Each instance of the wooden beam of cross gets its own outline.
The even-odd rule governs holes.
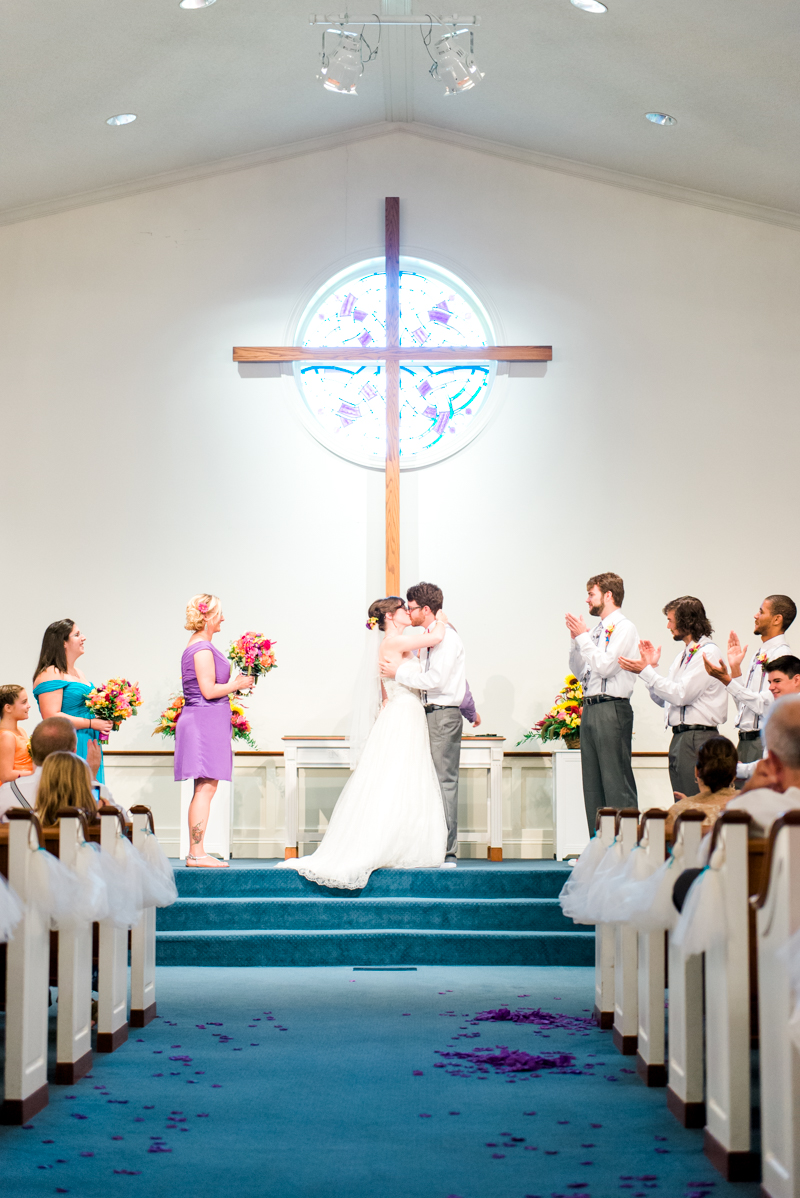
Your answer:
[[[350,363],[374,361],[384,363],[386,379],[385,394],[386,426],[385,493],[386,595],[400,595],[400,363],[404,361],[423,363],[468,361],[543,362],[552,360],[552,346],[500,346],[419,348],[400,346],[400,222],[398,197],[387,197],[385,201],[385,268],[386,282],[385,345],[360,348],[302,347],[298,346],[270,347],[234,347],[232,360],[240,362],[344,361]]]

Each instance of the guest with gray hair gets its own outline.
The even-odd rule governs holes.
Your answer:
[[[768,836],[772,825],[779,816],[789,809],[800,809],[800,695],[788,695],[776,700],[768,711],[764,728],[766,756],[757,763],[755,771],[738,796],[727,804],[726,810],[745,810],[752,817],[751,836]]]

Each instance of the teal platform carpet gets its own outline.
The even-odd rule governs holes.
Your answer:
[[[157,962],[164,965],[242,966],[427,965],[590,965],[594,958],[594,930],[578,928],[562,915],[557,899],[569,868],[553,861],[461,862],[456,870],[377,870],[361,892],[322,888],[290,870],[275,869],[275,862],[236,861],[229,870],[175,869],[180,898],[173,907],[158,912]]]
[[[51,1104],[25,1128],[0,1128],[0,1188],[4,1198],[122,1198],[413,1198],[756,1198],[758,1185],[727,1185],[702,1155],[702,1132],[683,1130],[666,1110],[664,1090],[647,1090],[632,1072],[632,1061],[615,1053],[609,1035],[579,1023],[545,1030],[535,1024],[475,1022],[474,1015],[491,1008],[534,1008],[585,1019],[593,1002],[593,970],[584,968],[436,967],[405,971],[290,968],[160,968],[157,979],[159,1018],[109,1056],[97,1057],[91,1075],[72,1087],[51,1087]],[[441,1054],[499,1047],[544,1057],[570,1053],[575,1065],[565,1071],[504,1072]]]

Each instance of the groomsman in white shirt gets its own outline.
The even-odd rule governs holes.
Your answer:
[[[754,653],[749,664],[746,682],[742,681],[741,664],[747,651],[747,644],[743,648],[735,631],[730,633],[727,649],[729,671],[722,665],[706,660],[705,667],[709,675],[722,683],[737,703],[738,714],[736,725],[739,735],[738,756],[741,763],[757,762],[762,756],[761,732],[765,716],[773,700],[765,666],[778,658],[791,655],[791,649],[784,635],[797,615],[796,605],[787,595],[769,595],[762,603],[754,618],[754,632],[762,641],[761,649]]]
[[[587,582],[587,605],[592,616],[601,618],[590,634],[583,618],[567,613],[566,623],[572,637],[569,659],[570,668],[582,683],[584,696],[581,723],[581,758],[584,799],[590,833],[594,833],[597,810],[606,806],[621,808],[638,806],[637,793],[631,762],[631,745],[633,716],[630,700],[636,678],[620,669],[620,655],[631,656],[635,651],[639,636],[635,627],[621,611],[624,594],[623,579],[615,573],[606,572],[592,577]]]
[[[620,658],[621,669],[638,675],[646,685],[654,702],[666,709],[666,725],[672,733],[669,755],[669,774],[673,791],[684,795],[696,792],[695,771],[698,750],[706,740],[719,734],[717,727],[727,719],[728,697],[725,687],[717,679],[709,677],[704,667],[705,656],[716,662],[721,654],[711,638],[712,628],[700,600],[692,596],[683,596],[668,603],[662,611],[667,618],[667,627],[675,642],[683,642],[684,648],[672,663],[666,679],[655,671],[662,651],[647,640],[640,642],[638,660]]]

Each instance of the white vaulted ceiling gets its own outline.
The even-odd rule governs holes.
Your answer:
[[[297,149],[297,143],[398,123],[431,135],[477,138],[514,152],[529,152],[777,210],[795,224],[800,210],[800,5],[790,0],[608,0],[608,14],[590,16],[563,0],[466,0],[459,13],[481,15],[475,54],[486,75],[483,85],[462,96],[444,99],[442,87],[427,76],[428,60],[418,30],[384,29],[379,59],[367,67],[357,98],[326,93],[316,79],[321,29],[309,26],[308,12],[341,10],[342,0],[325,9],[323,0],[219,0],[206,10],[182,11],[175,0],[3,0],[0,4],[0,222],[143,186],[155,176],[206,171],[238,156]],[[660,128],[643,119],[647,110],[667,111],[679,120],[676,128]],[[138,114],[135,124],[110,129],[105,118],[124,111]],[[411,11],[410,0],[382,0],[383,13]],[[351,12],[371,11],[378,4],[351,0]]]

